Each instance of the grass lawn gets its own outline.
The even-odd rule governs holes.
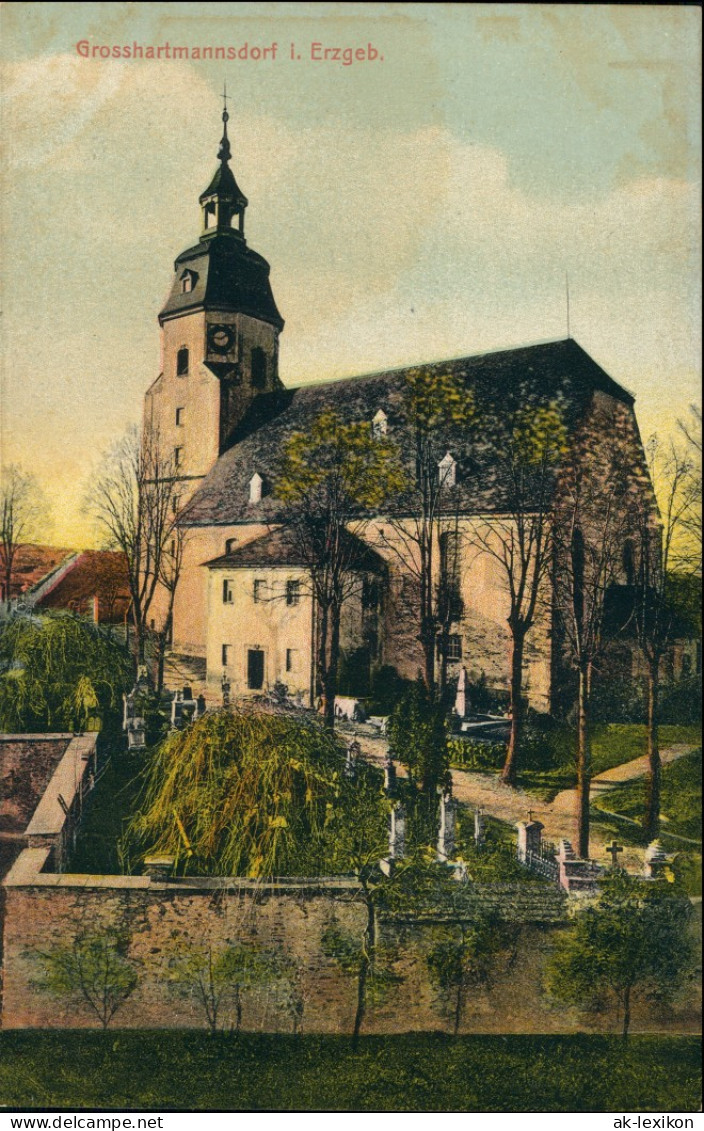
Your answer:
[[[701,791],[701,748],[664,767],[662,774],[661,795],[661,838],[667,851],[678,855],[675,861],[675,868],[690,895],[701,895],[702,887],[701,847],[676,839],[682,837],[702,841]],[[637,822],[642,821],[645,805],[645,778],[615,787],[594,800],[592,810],[594,820],[612,831],[614,835],[630,844],[645,844],[647,838],[638,826],[614,819],[603,813],[602,808]]]
[[[662,832],[702,841],[701,786],[702,758],[699,749],[664,767],[662,772],[661,797]],[[617,786],[600,796],[595,802],[596,809],[602,807],[612,812],[637,820],[642,819],[646,786],[642,779]]]
[[[577,783],[574,755],[576,744],[576,734],[566,727],[545,736],[546,758],[551,769],[527,769],[519,772],[517,785],[543,800],[550,801],[561,790],[575,788]],[[601,724],[594,727],[592,734],[592,746],[593,776],[646,754],[646,726],[638,724]],[[679,743],[697,745],[701,744],[701,726],[668,725],[660,727],[660,744],[662,748]]]
[[[115,1032],[57,1031],[53,1032],[7,1031],[0,1033],[0,1104],[13,1108],[177,1110],[282,1111],[653,1112],[695,1112],[700,1104],[700,1039],[695,1037],[633,1036],[625,1045],[621,1038],[589,1035],[551,1036],[469,1036],[454,1040],[442,1034],[413,1034],[363,1038],[358,1053],[352,1053],[348,1037],[247,1034],[211,1038],[199,1031]]]

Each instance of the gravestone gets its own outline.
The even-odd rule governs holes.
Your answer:
[[[668,857],[660,840],[656,839],[648,845],[645,854],[645,859],[644,874],[647,879],[661,879],[669,862]]]
[[[455,835],[456,815],[457,804],[452,795],[451,789],[447,788],[442,791],[440,798],[439,819],[439,828],[436,853],[438,862],[447,863],[454,857],[456,845]]]
[[[480,808],[476,808],[474,816],[474,839],[476,847],[481,847],[485,841],[485,818],[483,810]]]
[[[384,790],[387,796],[391,797],[395,796],[397,785],[396,768],[390,754],[387,754],[384,764]]]
[[[526,822],[519,822],[517,826],[518,839],[517,844],[517,855],[519,860],[525,863],[529,853],[540,857],[542,849],[542,832],[544,827],[541,822],[531,819]]]

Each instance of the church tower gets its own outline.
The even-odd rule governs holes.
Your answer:
[[[161,451],[171,452],[176,472],[176,505],[182,505],[229,444],[231,436],[256,398],[281,388],[278,373],[278,337],[284,324],[275,304],[269,280],[270,269],[266,260],[248,247],[244,234],[247,202],[230,167],[231,149],[227,131],[229,117],[225,103],[223,114],[223,134],[218,153],[219,167],[199,200],[202,218],[199,242],[178,255],[169,297],[159,316],[161,331],[162,371],[145,396],[145,424],[157,430]]]

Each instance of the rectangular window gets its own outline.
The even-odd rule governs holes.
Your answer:
[[[457,634],[452,634],[448,636],[447,645],[447,659],[453,661],[457,661],[462,659],[462,637]]]
[[[174,450],[174,467],[178,468],[182,465],[183,448],[181,447],[175,447]]]
[[[222,662],[222,667],[227,667],[230,665],[231,649],[232,646],[227,644],[222,644],[221,654]]]
[[[300,581],[296,580],[288,580],[286,583],[286,604],[289,606],[294,606],[299,604],[300,598]]]
[[[295,669],[296,665],[297,650],[293,649],[286,649],[286,671],[291,672]]]
[[[177,407],[176,410],[175,420],[176,426],[182,426],[184,422],[184,414],[185,410],[184,407]]]
[[[231,579],[223,579],[222,598],[223,604],[233,604],[234,597],[233,590],[233,583]]]
[[[253,593],[254,601],[258,603],[267,600],[268,589],[267,582],[264,580],[258,579],[254,581]]]

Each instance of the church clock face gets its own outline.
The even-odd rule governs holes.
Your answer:
[[[235,340],[235,331],[233,327],[223,324],[212,324],[208,326],[207,339],[209,351],[218,354],[225,354],[229,353]]]

